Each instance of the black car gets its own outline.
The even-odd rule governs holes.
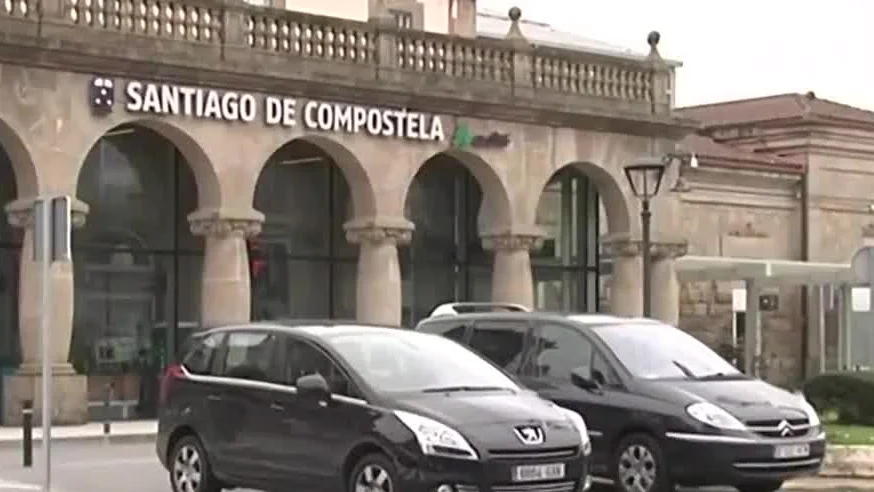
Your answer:
[[[825,436],[816,413],[802,395],[794,394],[742,373],[690,334],[661,322],[601,315],[574,315],[531,312],[517,306],[497,305],[483,312],[482,305],[470,303],[440,305],[416,330],[441,335],[467,345],[517,377],[523,384],[563,407],[575,410],[585,417],[593,443],[592,470],[596,482],[609,481],[629,492],[665,492],[677,485],[699,486],[716,485],[735,486],[743,492],[767,492],[779,489],[784,480],[818,473],[825,451]]]
[[[590,486],[586,469],[591,447],[584,421],[577,413],[563,408],[518,385],[511,376],[463,346],[445,338],[407,330],[331,322],[291,324],[261,323],[214,329],[195,335],[181,364],[168,368],[162,381],[156,453],[169,472],[173,492],[212,492],[235,487],[276,490],[364,492],[582,492]]]

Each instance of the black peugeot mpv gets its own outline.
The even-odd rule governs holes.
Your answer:
[[[818,473],[825,451],[825,436],[816,413],[805,398],[743,374],[697,339],[681,330],[657,321],[601,315],[575,315],[530,312],[518,306],[459,303],[442,305],[416,327],[418,331],[442,335],[469,346],[518,378],[523,384],[565,408],[578,411],[585,417],[593,447],[591,467],[595,482],[610,481],[626,492],[667,492],[677,485],[700,486],[734,486],[742,492],[771,492],[780,488],[784,480]]]
[[[168,367],[161,386],[157,454],[169,473],[173,492],[212,492],[236,487],[277,490],[374,492],[582,492],[590,486],[586,467],[591,448],[585,422],[576,414],[523,389],[505,372],[456,342],[438,336],[397,329],[330,322],[295,324],[259,323],[208,330],[193,337],[181,364]]]

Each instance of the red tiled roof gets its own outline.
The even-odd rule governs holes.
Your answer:
[[[804,162],[796,158],[787,158],[755,153],[716,142],[708,137],[700,135],[691,135],[684,138],[683,145],[690,150],[704,165],[710,165],[741,168],[755,170],[767,170],[781,172],[801,173],[804,169]]]
[[[787,94],[685,107],[676,109],[677,114],[700,121],[707,127],[742,125],[748,123],[782,120],[824,120],[839,123],[854,123],[874,127],[874,111],[869,111],[824,99],[816,98],[813,92],[805,94]]]

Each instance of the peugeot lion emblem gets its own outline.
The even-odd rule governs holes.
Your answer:
[[[514,427],[514,432],[523,444],[530,445],[536,445],[544,443],[544,433],[543,429],[537,426],[529,425],[523,425]]]
[[[780,437],[787,437],[793,435],[793,430],[791,425],[787,420],[783,420],[778,424],[777,428],[780,433]]]

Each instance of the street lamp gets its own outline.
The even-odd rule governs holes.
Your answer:
[[[643,157],[625,167],[624,171],[632,192],[641,202],[642,240],[642,249],[643,311],[643,317],[651,317],[651,269],[650,221],[651,217],[650,201],[659,191],[667,165],[665,159],[654,157]]]

